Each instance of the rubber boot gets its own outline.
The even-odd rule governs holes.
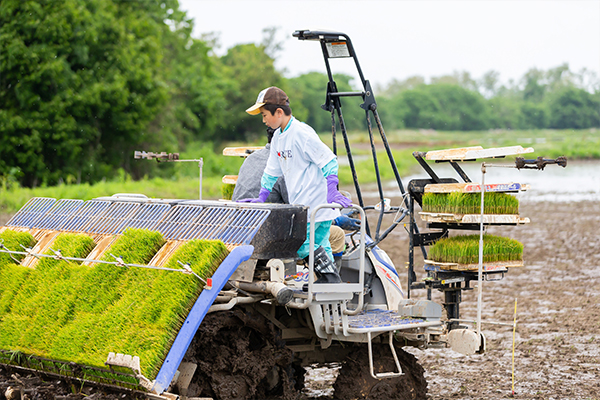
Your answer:
[[[314,271],[318,279],[314,283],[318,284],[323,283],[341,283],[341,279],[335,264],[331,260],[328,256],[324,248],[321,246],[314,252]],[[303,290],[306,291],[308,290],[308,284],[303,285]],[[308,256],[304,259],[308,262]]]
[[[334,254],[334,263],[338,272],[339,273],[341,269],[342,263],[342,255],[336,256]]]

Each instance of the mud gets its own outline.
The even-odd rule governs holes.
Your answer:
[[[490,227],[488,233],[512,237],[524,243],[524,267],[511,269],[501,281],[484,282],[482,320],[512,323],[515,303],[517,298],[517,323],[515,347],[515,392],[512,396],[512,328],[495,325],[482,325],[487,339],[487,352],[481,355],[464,356],[447,349],[406,349],[416,356],[426,372],[430,399],[600,399],[600,202],[595,201],[569,202],[521,202],[520,210],[521,216],[531,218],[531,224],[514,227]],[[398,228],[391,238],[381,245],[391,257],[399,271],[405,271],[408,241],[406,232]],[[463,292],[460,317],[475,320],[477,313],[477,291]],[[421,253],[417,251],[416,271],[419,279],[424,277]],[[412,297],[426,298],[425,291],[413,291]],[[433,291],[433,300],[442,301],[441,293]],[[392,204],[398,204],[400,200],[394,199]],[[406,288],[406,273],[403,277]]]
[[[404,374],[397,378],[378,380],[371,377],[369,369],[369,360],[366,346],[362,346],[360,350],[352,354],[341,367],[339,375],[333,386],[335,399],[401,400],[424,399],[427,391],[427,383],[423,375],[423,369],[417,362],[414,356],[398,348],[397,354]],[[374,364],[374,373],[379,373],[396,371],[395,363],[389,348],[386,344],[373,346]]]
[[[55,378],[37,373],[32,373],[16,368],[7,367],[0,365],[0,400],[80,400],[84,399],[95,400],[101,400],[141,399],[146,397],[140,393],[116,391],[87,384],[83,384],[77,380],[65,378]]]
[[[267,320],[251,308],[247,308],[211,314],[207,315],[196,335],[183,361],[196,363],[198,367],[187,396],[204,397],[211,397],[215,399],[279,399],[286,400],[296,398],[294,371],[292,367],[293,355],[280,338],[278,330]]]

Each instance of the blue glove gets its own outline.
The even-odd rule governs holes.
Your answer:
[[[271,192],[267,189],[261,187],[258,198],[251,198],[241,199],[236,202],[253,203],[264,203]]]
[[[333,223],[343,229],[349,231],[356,231],[360,229],[360,220],[348,217],[347,215],[342,215],[334,219]]]

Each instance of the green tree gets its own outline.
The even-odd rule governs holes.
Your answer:
[[[534,68],[529,70],[524,76],[522,80],[524,84],[523,95],[524,100],[538,103],[542,101],[544,97],[546,90],[546,85],[544,81],[544,72],[540,70]]]
[[[491,70],[486,72],[478,84],[483,95],[487,98],[493,97],[498,93],[499,87],[499,78],[500,74],[496,71]]]
[[[22,183],[30,187],[43,183],[52,184],[70,175],[88,181],[108,175],[115,167],[123,167],[137,143],[148,140],[147,127],[167,98],[163,83],[156,71],[161,59],[160,49],[161,24],[160,7],[153,7],[156,18],[147,18],[149,5],[144,2],[116,2],[101,0],[29,1],[3,0],[0,10],[0,110],[0,175],[16,165],[23,171]]]
[[[548,127],[548,122],[547,107],[543,104],[528,102],[526,101],[521,104],[520,110],[521,112],[521,119],[519,124],[518,122],[518,128],[523,129],[537,129],[544,128]]]
[[[332,122],[330,113],[320,107],[325,103],[327,90],[328,78],[325,74],[318,72],[311,72],[288,80],[288,86],[296,93],[297,97],[294,104],[298,104],[298,100],[303,109],[307,110],[307,117],[303,120],[319,133],[327,133],[331,132]],[[342,100],[342,112],[347,130],[354,130],[364,128],[365,112],[360,106],[363,100],[358,97],[346,98]],[[337,74],[333,76],[339,92],[348,92],[353,90],[351,83],[352,77],[344,74]],[[294,107],[294,114],[301,118],[296,112]],[[337,125],[335,129],[340,129]]]
[[[408,78],[403,80],[392,79],[382,90],[378,90],[379,94],[384,97],[390,98],[403,91],[406,90],[414,89],[419,86],[425,84],[425,79],[421,76],[412,76]]]
[[[495,129],[518,129],[521,125],[523,119],[521,109],[519,105],[522,100],[509,96],[496,96],[488,100],[488,108],[490,116],[490,128]]]
[[[392,98],[389,102],[382,104],[382,108],[392,106],[393,110],[386,109],[384,114],[395,120],[400,121],[407,127],[446,130],[471,130],[486,129],[489,125],[489,117],[485,99],[477,92],[472,91],[455,84],[438,83],[429,85],[422,85],[412,90],[407,90],[399,93],[396,99]]]
[[[259,92],[267,87],[276,86],[286,90],[283,76],[274,68],[274,60],[266,54],[264,45],[250,44],[237,45],[229,49],[221,59],[219,64],[223,71],[223,75],[230,83],[226,90],[225,95],[227,103],[225,111],[227,117],[220,121],[217,134],[219,140],[244,139],[246,136],[264,132],[264,127],[261,118],[249,115],[244,111],[255,102]]]
[[[220,71],[218,58],[210,54],[212,49],[208,43],[191,37],[194,24],[182,11],[174,10],[169,15],[169,26],[163,34],[161,50],[163,61],[160,66],[160,72],[168,92],[169,101],[155,117],[150,126],[151,136],[161,138],[157,140],[168,150],[184,150],[189,141],[211,141],[216,139],[216,131],[226,118],[227,103],[224,94],[230,89],[231,84]],[[146,171],[140,170],[137,175],[141,176]]]
[[[563,129],[569,128],[580,129],[594,127],[600,127],[600,103],[598,94],[593,95],[582,89],[571,87],[566,87],[559,91],[552,94],[548,106],[550,116],[550,128]]]

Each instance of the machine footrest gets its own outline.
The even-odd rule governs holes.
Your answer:
[[[427,321],[424,319],[401,316],[397,312],[389,310],[382,310],[381,309],[364,311],[354,316],[348,316],[348,333],[373,333],[416,328],[441,325],[440,321]]]

